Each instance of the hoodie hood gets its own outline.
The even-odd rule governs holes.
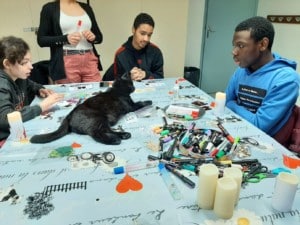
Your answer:
[[[264,73],[271,71],[273,71],[280,68],[287,67],[291,68],[295,70],[296,70],[297,64],[296,62],[282,57],[278,54],[277,53],[273,53],[274,60],[271,61],[263,66],[257,70],[253,72],[251,72],[247,69],[249,68],[245,68],[247,75],[252,75]]]
[[[135,49],[132,44],[133,38],[133,36],[130,36],[127,41],[128,42],[126,42],[122,45],[131,52],[135,54],[139,55],[143,54],[146,50],[150,43],[149,43],[143,48],[139,50]]]

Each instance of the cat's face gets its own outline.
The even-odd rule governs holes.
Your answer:
[[[113,88],[117,90],[120,92],[125,94],[125,93],[129,94],[134,92],[135,88],[133,82],[128,74],[127,73],[121,76],[121,77],[116,79],[113,84]]]

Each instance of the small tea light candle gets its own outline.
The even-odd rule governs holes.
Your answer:
[[[236,199],[237,189],[237,184],[235,180],[233,178],[229,177],[223,177],[217,180],[216,192],[214,204],[214,209],[213,207],[214,212],[219,218],[226,219],[230,219],[233,215],[234,207]]]
[[[237,204],[239,199],[241,186],[242,182],[243,173],[242,173],[241,169],[234,167],[228,167],[223,170],[223,176],[226,177],[230,177],[234,179],[236,181],[237,185],[237,193],[236,198],[235,205]]]
[[[200,166],[198,191],[197,202],[198,206],[203,209],[212,209],[213,207],[217,182],[219,173],[219,171],[216,165],[212,164],[204,164]]]

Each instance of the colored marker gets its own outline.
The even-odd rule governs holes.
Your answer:
[[[182,139],[181,140],[181,144],[183,145],[187,143],[189,139],[189,136],[191,132],[191,130],[193,130],[196,125],[195,121],[194,123],[193,121],[185,133]]]
[[[229,133],[223,126],[221,123],[216,124],[218,125],[218,126],[221,130],[225,137],[232,143],[234,143],[234,139]]]
[[[167,151],[167,153],[166,151],[163,155],[163,159],[167,160],[171,160],[169,159],[173,158],[173,156],[175,149],[177,145],[178,139],[176,136],[175,138]]]
[[[80,32],[81,24],[82,26],[82,21],[80,20],[78,20],[76,31],[79,32]]]

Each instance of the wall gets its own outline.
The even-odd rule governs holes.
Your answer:
[[[101,55],[104,69],[108,68],[113,59],[114,52],[127,38],[130,34],[133,20],[136,14],[141,11],[149,12],[154,18],[156,22],[156,27],[152,39],[153,42],[160,46],[164,54],[165,62],[165,70],[166,76],[179,76],[183,74],[183,68],[185,65],[199,67],[201,59],[202,34],[205,0],[139,0],[90,0],[100,26],[104,34],[104,43],[96,47]],[[39,22],[39,15],[42,5],[50,0],[11,0],[7,1],[1,1],[0,16],[1,25],[0,30],[0,37],[11,34],[22,37],[30,44],[34,62],[49,58],[49,52],[48,48],[39,48],[36,43],[36,37],[34,32],[24,32],[22,28],[37,27]],[[296,24],[274,24],[276,31],[275,40],[273,50],[285,57],[293,59],[300,63],[300,41],[297,39],[300,35],[300,25]],[[258,11],[258,15],[265,16],[272,14],[284,14],[299,15],[300,0],[259,0]],[[300,65],[296,70],[300,71]]]
[[[179,76],[183,75],[186,41],[188,10],[188,0],[153,0],[149,1],[145,0],[90,0],[90,3],[96,15],[97,21],[104,36],[104,42],[100,45],[96,45],[97,50],[101,55],[101,60],[105,71],[113,61],[113,57],[115,52],[127,39],[132,34],[131,30],[134,18],[139,13],[143,11],[152,15],[156,23],[154,32],[151,41],[160,47],[163,53],[165,62],[164,67],[166,77]],[[37,44],[34,32],[24,32],[23,28],[33,27],[37,27],[39,23],[39,16],[42,5],[51,0],[10,0],[8,1],[1,1],[0,16],[0,21],[3,21],[0,28],[0,36],[13,35],[24,38],[30,45],[33,58],[33,62],[49,59],[49,48],[40,48]],[[87,1],[81,0],[82,3]]]
[[[273,52],[278,52],[282,56],[294,60],[298,63],[297,72],[300,73],[300,43],[299,39],[300,35],[300,24],[285,24],[273,23],[275,30],[275,38],[273,46]],[[300,7],[300,0],[284,0],[286,1],[278,0],[260,0],[259,2],[257,14],[265,17],[268,15],[300,15],[299,9]]]
[[[104,65],[110,65],[113,60],[114,53],[119,46],[126,41],[131,32],[132,24],[135,16],[140,12],[146,12],[152,15],[155,21],[155,29],[151,41],[160,47],[164,56],[164,68],[166,77],[175,76],[181,76],[183,73],[185,50],[187,26],[188,0],[153,0],[149,1],[145,0],[132,0],[128,1],[120,0],[109,0],[109,4],[107,0],[90,0],[93,7],[98,13],[98,17],[101,22],[101,27],[104,34],[104,42],[101,47]]]
[[[185,65],[199,67],[201,60],[202,33],[204,20],[205,0],[189,0],[188,27],[186,48],[185,59]],[[289,58],[295,60],[298,64],[300,64],[300,42],[298,37],[300,37],[300,24],[283,24],[273,23],[276,31],[274,44],[273,47],[273,51],[280,53],[284,57]],[[299,11],[300,5],[300,0],[258,0],[258,10],[257,15],[263,16],[265,17],[272,14],[283,15],[300,15]],[[297,68],[298,73],[300,73],[300,65]]]
[[[187,28],[186,43],[185,62],[185,66],[200,67],[200,60],[201,56],[200,56],[202,45],[203,26],[205,10],[205,0],[189,0],[188,24]]]

